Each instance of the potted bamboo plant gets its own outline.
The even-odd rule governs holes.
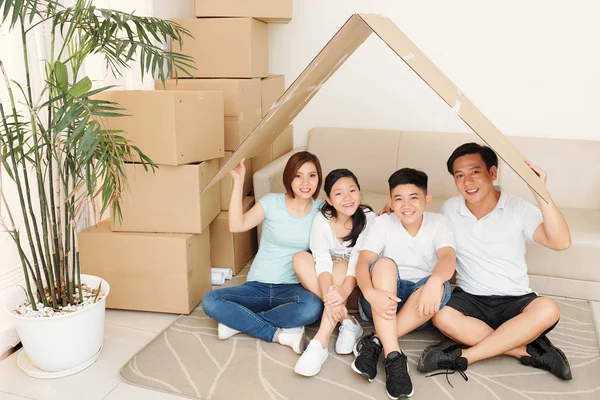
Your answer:
[[[102,54],[109,70],[117,77],[136,60],[140,62],[142,75],[151,74],[163,81],[171,75],[189,74],[187,70],[193,68],[193,59],[164,49],[161,44],[174,40],[180,43],[190,33],[173,22],[95,7],[90,0],[76,0],[73,7],[65,7],[55,0],[0,0],[0,22],[21,37],[22,54],[10,54],[23,60],[25,80],[11,80],[0,59],[0,85],[8,95],[0,100],[0,162],[5,182],[0,182],[0,224],[12,237],[21,261],[26,285],[9,296],[6,306],[29,359],[40,370],[64,375],[82,369],[98,357],[103,341],[105,301],[110,285],[99,277],[82,275],[78,259],[77,233],[82,227],[82,216],[98,203],[102,213],[111,206],[115,218],[120,218],[121,193],[128,183],[123,162],[133,158],[141,160],[145,168],[155,169],[156,165],[120,131],[106,129],[103,118],[127,115],[118,104],[93,98],[97,94],[111,87],[93,88],[93,82],[82,73],[84,59],[93,54]],[[48,57],[45,61],[41,88],[32,87],[31,79],[35,68],[28,55],[32,32],[39,25],[45,25],[50,33]],[[14,185],[19,198],[11,200],[2,191],[2,186]]]

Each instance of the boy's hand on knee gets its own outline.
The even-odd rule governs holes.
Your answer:
[[[380,290],[374,290],[369,293],[369,297],[364,296],[368,299],[367,300],[371,306],[372,311],[388,321],[395,318],[397,310],[397,304],[401,301],[398,297],[391,293]]]
[[[438,281],[430,279],[427,283],[416,292],[417,297],[416,308],[418,309],[420,317],[431,317],[439,310],[442,298],[443,292],[440,288],[440,283]],[[443,289],[443,284],[441,286]]]

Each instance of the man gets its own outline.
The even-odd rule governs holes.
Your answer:
[[[457,148],[448,160],[447,167],[461,196],[449,199],[443,206],[441,212],[449,219],[455,234],[457,258],[456,287],[448,304],[433,317],[433,324],[450,339],[424,350],[417,368],[424,373],[440,369],[464,372],[470,364],[501,354],[515,356],[523,364],[549,371],[563,380],[572,379],[569,363],[564,354],[544,336],[557,324],[560,314],[559,306],[551,299],[538,296],[530,290],[525,259],[525,237],[553,250],[566,250],[571,244],[569,228],[562,214],[551,198],[546,202],[534,192],[539,209],[527,201],[503,191],[492,184],[497,177],[498,157],[489,147],[473,143],[467,143]],[[530,163],[525,162],[546,183],[547,176],[544,171]]]

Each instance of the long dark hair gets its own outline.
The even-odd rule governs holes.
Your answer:
[[[342,240],[351,242],[349,247],[354,247],[357,241],[359,236],[366,227],[367,221],[365,214],[365,210],[373,211],[369,205],[360,204],[358,208],[351,218],[352,222],[352,228],[350,232],[347,236],[342,238]],[[360,190],[360,185],[356,176],[349,169],[335,169],[328,174],[324,182],[324,189],[326,194],[330,199],[330,194],[333,186],[339,179],[347,177],[352,179],[355,183],[358,189]],[[321,213],[328,219],[337,217],[337,212],[335,208],[327,202],[324,202],[321,208]]]

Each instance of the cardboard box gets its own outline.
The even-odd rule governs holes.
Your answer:
[[[293,4],[293,0],[199,0],[195,0],[195,16],[199,18],[214,17],[250,17],[267,22],[289,22],[292,18]]]
[[[166,80],[164,87],[161,81],[155,81],[155,90],[181,90],[204,91],[222,91],[224,104],[224,116],[244,119],[253,117],[257,119],[255,125],[261,119],[261,81],[258,79],[201,79],[181,78],[177,80],[173,79]]]
[[[543,198],[547,200],[547,192],[544,182],[525,164],[524,157],[510,142],[475,106],[424,54],[389,18],[376,14],[353,14],[304,70],[269,111],[270,117],[262,119],[259,124],[203,190],[207,190],[217,183],[244,158],[257,155],[275,140],[273,132],[280,132],[291,123],[296,116],[325,83],[368,37],[373,34],[385,42],[390,49],[407,64],[409,68],[441,97],[470,128],[486,143],[530,186]]]
[[[79,233],[79,250],[82,273],[99,276],[106,280],[111,286],[110,294],[107,298],[107,308],[188,314],[199,304],[204,294],[211,289],[210,240],[209,229],[201,234],[170,234],[111,232],[108,220]]]
[[[242,119],[234,117],[225,117],[224,122],[224,134],[225,138],[224,143],[224,147],[226,151],[235,151],[243,141],[256,126],[260,119],[261,118],[256,118]]]
[[[197,164],[178,166],[162,166],[153,173],[145,171],[139,164],[126,164],[126,171],[129,181],[130,191],[123,192],[123,200],[121,205],[123,218],[120,224],[112,218],[112,231],[141,232],[187,233],[203,233],[220,211],[220,185],[216,185],[200,195],[201,188],[215,175],[219,167],[219,160],[215,159]]]
[[[229,175],[220,182],[221,192],[220,199],[221,197],[221,211],[225,210],[229,210],[233,186],[233,178]],[[250,159],[245,161],[246,173],[244,181],[243,191],[244,197],[250,194],[252,190],[253,186],[252,175],[252,159]],[[226,151],[224,158],[220,159],[220,166],[222,166],[229,157],[231,157],[232,152]]]
[[[266,23],[250,18],[186,18],[173,20],[184,28],[189,30],[194,38],[185,37],[181,51],[178,43],[172,41],[172,50],[193,57],[195,61],[196,70],[189,71],[194,77],[221,78],[253,78],[268,77],[269,71],[268,32]]]
[[[293,148],[293,125],[290,125],[279,135],[271,145],[256,157],[252,158],[252,166],[253,170],[252,175],[274,160],[294,149]]]
[[[267,113],[271,107],[280,97],[285,91],[285,79],[283,75],[274,75],[267,78],[261,79],[261,97],[262,117],[264,117]]]
[[[212,268],[231,268],[236,275],[256,253],[258,248],[257,241],[256,228],[251,229],[250,231],[238,233],[230,233],[228,223],[229,211],[222,211],[212,223],[210,227],[211,262]],[[244,212],[248,211],[254,204],[254,197],[245,197],[243,200],[243,208]]]
[[[126,132],[122,135],[131,140],[151,159],[159,165],[180,165],[224,157],[223,94],[219,92],[197,91],[192,92],[170,91],[123,91],[111,90],[97,94],[95,98],[119,103],[131,116],[102,119],[107,123],[109,128]],[[129,161],[140,161],[135,159]]]

